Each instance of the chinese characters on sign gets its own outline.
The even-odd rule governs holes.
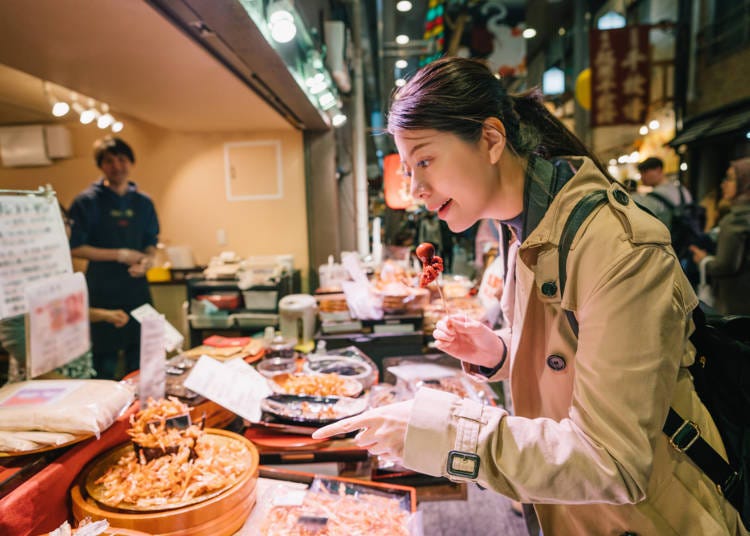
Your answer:
[[[649,102],[650,70],[648,26],[631,26],[626,28],[598,31],[593,29],[590,34],[591,74],[592,94],[591,127],[625,124],[641,124],[645,121]]]

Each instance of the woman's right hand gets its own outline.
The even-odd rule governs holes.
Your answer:
[[[117,249],[117,261],[123,264],[130,266],[140,263],[145,256],[145,254],[139,251],[125,248]]]
[[[433,334],[437,348],[465,362],[493,369],[501,360],[505,349],[503,341],[484,323],[471,319],[459,314],[450,316],[441,320],[437,323]]]

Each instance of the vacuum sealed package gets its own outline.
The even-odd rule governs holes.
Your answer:
[[[33,380],[23,382],[13,383],[0,388],[0,431],[31,431],[54,432],[73,434],[92,434],[97,436],[112,424],[117,417],[130,405],[134,396],[132,390],[124,384],[109,380]]]

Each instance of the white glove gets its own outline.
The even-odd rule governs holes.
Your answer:
[[[496,367],[504,354],[505,348],[503,341],[485,324],[462,315],[453,315],[438,322],[433,333],[437,348],[465,362],[489,368]]]
[[[399,461],[403,460],[405,437],[414,402],[413,400],[409,400],[376,408],[350,418],[342,420],[324,427],[313,433],[312,438],[325,438],[361,429],[354,440],[357,445],[368,450],[373,454],[385,457],[392,461]]]
[[[145,254],[136,250],[129,249],[125,248],[117,249],[117,261],[124,264],[131,266],[140,262],[145,256]]]

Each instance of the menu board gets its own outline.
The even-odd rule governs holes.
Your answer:
[[[27,313],[27,306],[23,291],[27,285],[53,276],[73,272],[69,246],[56,196],[52,194],[45,195],[7,196],[0,196],[0,319]]]

